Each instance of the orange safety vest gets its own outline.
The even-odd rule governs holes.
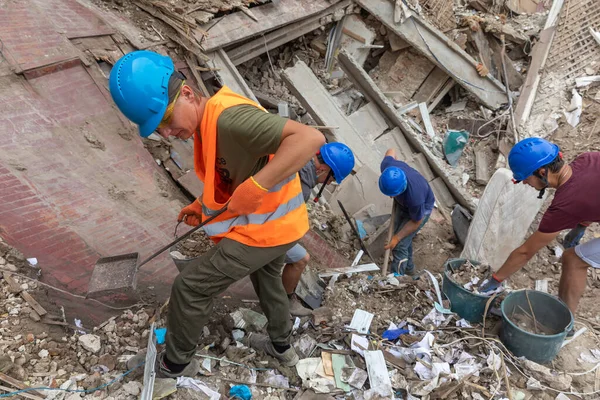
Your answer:
[[[307,211],[303,197],[300,180],[296,172],[269,190],[258,210],[253,214],[241,216],[226,211],[221,215],[203,228],[209,237],[217,243],[225,237],[253,247],[271,247],[287,244],[302,238],[309,228]],[[226,85],[207,101],[200,126],[200,132],[194,135],[194,151],[195,171],[200,180],[204,182],[204,191],[202,197],[203,221],[223,207],[225,203],[217,203],[215,199],[215,174],[217,143],[217,122],[220,115],[227,108],[244,104],[253,105],[267,112],[256,103],[231,91]]]

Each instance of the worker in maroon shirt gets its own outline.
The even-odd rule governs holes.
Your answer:
[[[503,281],[521,268],[543,247],[555,239],[562,230],[572,229],[563,242],[567,245],[576,245],[565,250],[562,257],[562,271],[559,287],[559,296],[575,315],[579,301],[586,287],[587,267],[600,268],[600,237],[581,244],[577,244],[583,235],[586,226],[592,222],[600,222],[600,152],[591,152],[580,154],[570,165],[565,163],[557,145],[540,138],[528,138],[517,143],[510,151],[508,161],[516,182],[523,182],[540,191],[540,199],[547,187],[556,189],[553,201],[545,213],[537,231],[528,238],[525,243],[512,252],[500,269],[480,287],[481,292],[485,292],[497,289]]]

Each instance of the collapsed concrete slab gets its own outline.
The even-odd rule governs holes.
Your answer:
[[[452,176],[446,171],[446,167],[444,161],[435,156],[416,133],[408,124],[404,118],[397,112],[392,104],[389,100],[376,85],[363,68],[359,66],[353,58],[343,51],[337,56],[341,66],[355,86],[358,89],[364,94],[369,101],[374,102],[379,106],[381,111],[392,123],[398,127],[406,140],[419,152],[423,153],[433,172],[442,178],[444,184],[448,186],[448,189],[457,202],[470,210],[474,211],[475,207],[471,199],[471,196],[466,193],[456,178]]]
[[[440,31],[416,15],[410,17],[400,24],[394,23],[394,3],[387,0],[357,0],[358,4],[382,22],[385,26],[412,46],[455,80],[460,85],[472,93],[486,106],[492,109],[496,109],[508,102],[504,86],[497,80],[490,75],[481,78],[475,67],[478,63],[471,56],[450,40]]]
[[[357,168],[364,164],[376,172],[379,167],[380,160],[378,155],[367,138],[355,130],[355,126],[337,105],[332,97],[312,71],[304,62],[298,61],[294,67],[284,70],[282,78],[290,90],[319,125],[336,127],[331,138],[346,144],[352,149],[358,161]]]
[[[239,73],[239,72],[224,50],[219,49],[208,54],[209,59],[208,63],[217,70],[217,72],[222,84],[228,86],[231,90],[252,100],[258,103],[258,100],[243,78]]]
[[[537,198],[537,192],[532,188],[523,184],[515,185],[512,181],[512,173],[507,169],[501,168],[494,173],[479,202],[477,210],[472,220],[461,257],[471,259],[490,264],[494,271],[498,270],[514,249],[521,245],[529,228],[544,202]]]

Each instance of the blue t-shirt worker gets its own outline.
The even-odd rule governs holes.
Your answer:
[[[414,275],[415,269],[412,254],[412,240],[429,218],[434,206],[435,198],[430,186],[425,178],[417,171],[404,162],[397,160],[395,150],[388,149],[381,164],[381,175],[379,179],[379,188],[383,194],[394,198],[394,234],[390,242],[386,244],[385,249],[392,249],[393,259],[390,271],[404,275]]]

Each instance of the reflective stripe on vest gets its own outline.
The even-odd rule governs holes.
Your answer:
[[[269,193],[272,193],[280,191],[285,185],[293,180],[296,176],[296,174],[293,174],[274,186],[269,190]],[[203,204],[202,205],[202,210],[205,215],[209,217],[210,217],[216,214],[219,210],[213,210],[207,207]]]
[[[287,202],[278,206],[273,212],[262,214],[251,214],[237,217],[221,221],[206,225],[203,229],[208,236],[217,236],[227,233],[232,227],[236,226],[253,224],[256,225],[260,225],[272,220],[280,218],[304,204],[303,194],[299,193],[298,195],[292,198]],[[216,210],[208,210],[212,213],[216,212]],[[207,208],[203,206],[203,209]]]

